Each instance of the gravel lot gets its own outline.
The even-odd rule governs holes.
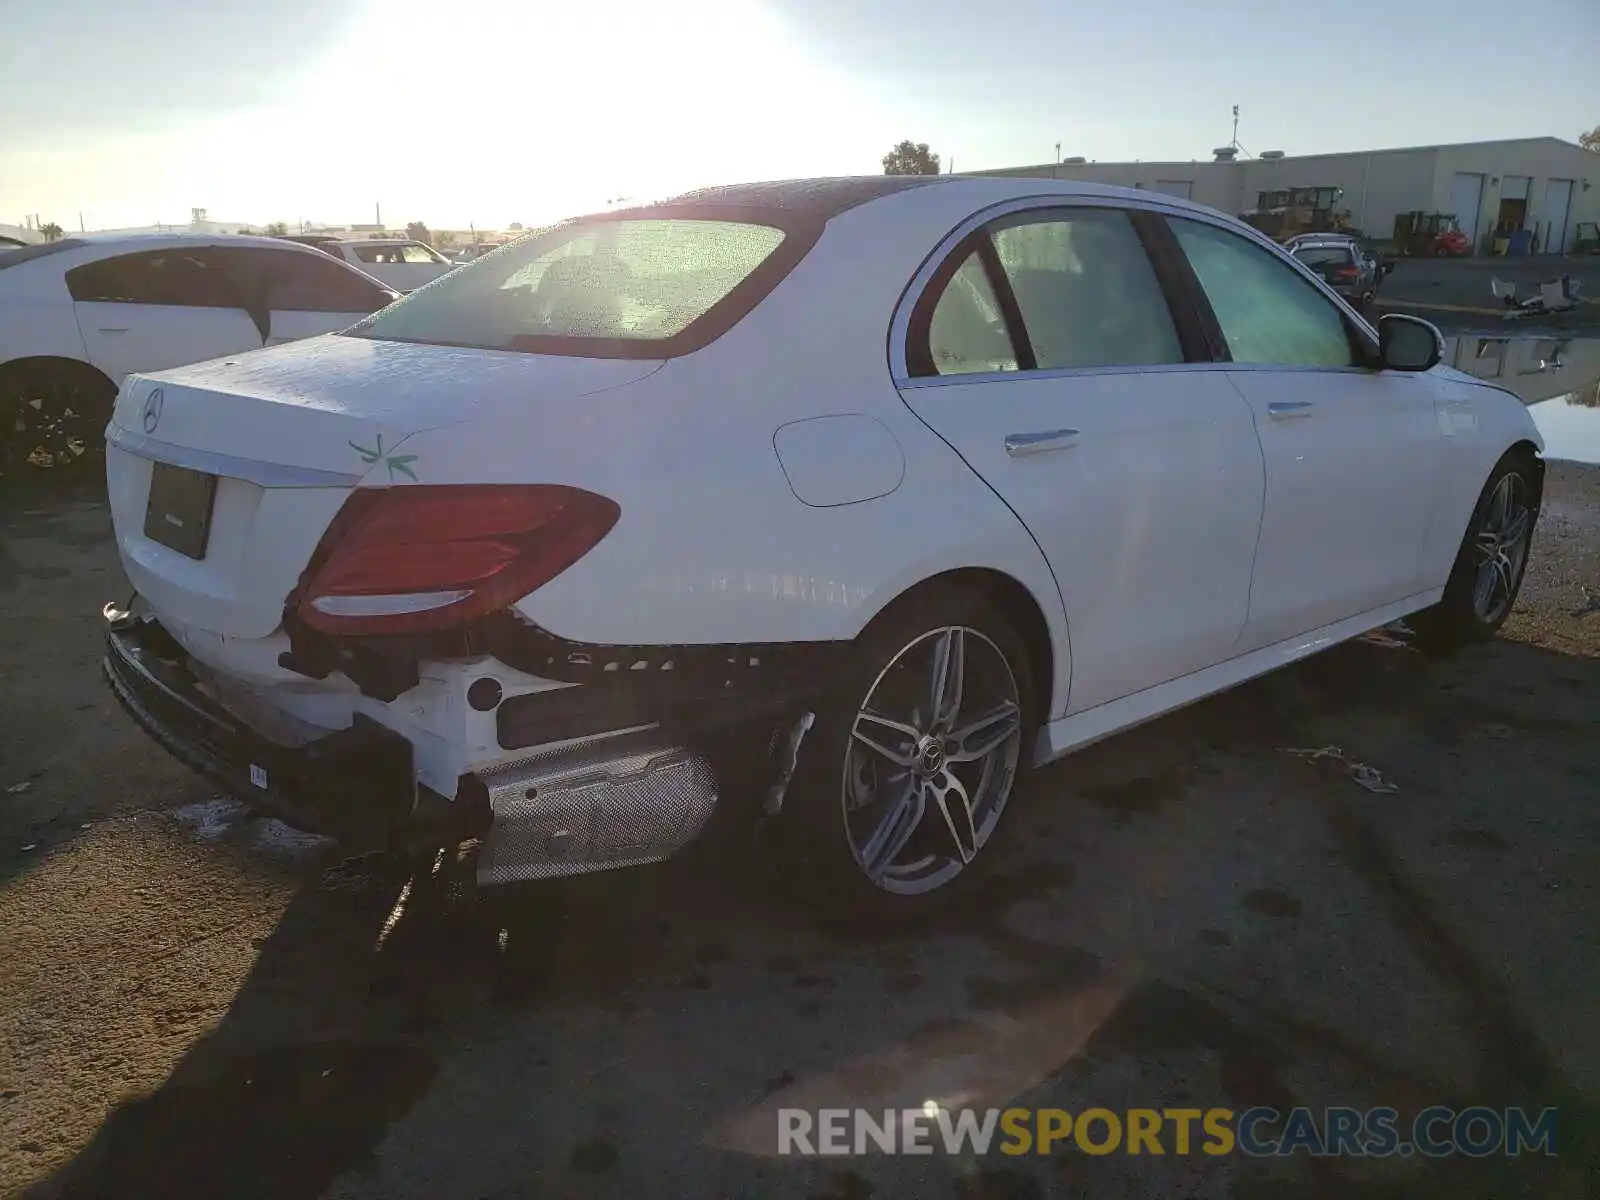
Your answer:
[[[1600,471],[1554,463],[1523,601],[1500,640],[1445,662],[1426,658],[1395,637],[1367,638],[1069,758],[1032,779],[982,893],[928,927],[886,935],[820,924],[773,895],[759,858],[705,845],[661,868],[475,899],[457,863],[408,883],[219,800],[131,728],[97,679],[99,604],[125,595],[103,506],[82,495],[7,502],[0,512],[0,1194],[39,1196],[420,1197],[1103,1197],[1568,1197],[1593,1196],[1600,1069],[1597,833],[1600,821]],[[971,1106],[1158,1107],[1483,1104],[1561,1107],[1558,1158],[1476,1160],[1140,1157],[778,1159],[770,1153],[777,1106],[918,1105],[927,1095],[964,1095]],[[1375,795],[1356,784],[1348,763],[1369,764],[1399,791]],[[1283,751],[1331,746],[1344,754],[1313,759]]]

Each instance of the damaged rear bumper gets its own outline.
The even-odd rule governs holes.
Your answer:
[[[436,840],[463,839],[487,824],[487,808],[470,802],[461,805],[416,784],[410,741],[367,717],[358,714],[350,727],[299,748],[285,748],[259,735],[210,698],[188,666],[187,655],[156,621],[108,610],[103,674],[113,694],[128,715],[171,755],[216,786],[299,829],[334,837],[355,852],[395,849]]]
[[[104,673],[112,692],[130,717],[174,757],[224,790],[300,829],[335,837],[354,852],[444,845],[481,837],[477,877],[486,884],[555,877],[660,861],[679,851],[701,833],[725,786],[714,746],[718,740],[742,742],[756,760],[772,754],[772,776],[787,778],[782,740],[769,735],[790,725],[805,705],[799,689],[700,706],[699,721],[681,704],[614,694],[608,685],[561,689],[571,711],[556,709],[548,692],[534,701],[508,700],[499,721],[502,747],[527,752],[460,777],[455,797],[446,797],[416,782],[412,745],[403,735],[360,713],[350,727],[293,749],[264,738],[210,697],[181,646],[155,620],[108,608]]]

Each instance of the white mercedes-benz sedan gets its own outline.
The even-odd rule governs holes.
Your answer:
[[[129,373],[163,369],[343,329],[392,301],[398,294],[357,269],[304,246],[266,237],[176,233],[131,235],[86,235],[0,252],[0,475],[30,467],[56,469],[81,463],[106,424],[118,387]]]
[[[1399,315],[1371,327],[1301,264],[1237,221],[1165,195],[1040,180],[923,177],[818,180],[716,189],[538,231],[335,336],[127,380],[108,430],[108,485],[133,600],[108,607],[107,680],[132,717],[181,760],[264,810],[359,846],[439,847],[476,839],[481,883],[547,877],[659,861],[697,837],[715,806],[758,816],[788,875],[822,904],[913,913],[974,874],[1027,768],[1399,618],[1442,645],[1493,635],[1513,605],[1526,563],[1544,479],[1539,433],[1515,396],[1443,367],[1435,328]]]

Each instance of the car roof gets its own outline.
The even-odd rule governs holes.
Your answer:
[[[387,246],[416,245],[424,244],[417,239],[400,237],[402,238],[343,238],[335,239],[339,244],[348,245]]]
[[[831,177],[762,182],[702,188],[659,202],[664,206],[749,207],[780,210],[823,220],[863,203],[913,188],[930,185],[951,177],[937,176],[864,176],[860,177]]]
[[[1309,249],[1326,249],[1331,248],[1350,249],[1353,239],[1345,238],[1343,239],[1309,239],[1295,243],[1294,250]]]
[[[611,212],[590,214],[587,219],[637,219],[659,209],[674,211],[749,209],[785,217],[822,221],[877,201],[913,204],[917,208],[944,207],[934,197],[967,197],[977,205],[1029,198],[1071,197],[1137,201],[1144,205],[1217,215],[1216,211],[1193,201],[1153,191],[1088,182],[1037,177],[961,175],[932,176],[866,176],[799,179],[710,187]]]

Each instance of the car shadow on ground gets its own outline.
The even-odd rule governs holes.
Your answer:
[[[1359,1080],[1406,1111],[1437,1103],[1560,1105],[1565,1121],[1593,1117],[1513,1001],[1501,973],[1457,933],[1336,762],[1280,754],[1350,732],[1350,720],[1406,725],[1406,737],[1469,755],[1486,725],[1577,746],[1600,699],[1600,663],[1510,641],[1478,649],[1467,664],[1436,664],[1391,637],[1355,642],[1078,754],[1037,776],[994,871],[961,904],[915,929],[873,930],[821,923],[777,894],[765,858],[726,843],[749,832],[731,828],[663,867],[486,895],[473,892],[469,856],[410,873],[376,861],[347,861],[309,876],[258,953],[226,1016],[152,1094],[117,1107],[85,1150],[29,1197],[316,1197],[344,1175],[387,1192],[376,1153],[391,1128],[440,1090],[456,1098],[445,1161],[503,1159],[505,1127],[453,1067],[481,1042],[522,1047],[491,1068],[587,1114],[594,1128],[568,1139],[548,1178],[494,1195],[644,1194],[617,1158],[651,1151],[609,1131],[605,1085],[563,1057],[559,1042],[579,1012],[627,1046],[632,1093],[670,1097],[694,1090],[671,1033],[724,1022],[745,1041],[753,1089],[717,1085],[717,1106],[752,1107],[807,1085],[788,1064],[794,1028],[829,1028],[822,1061],[870,1049],[892,1030],[905,1060],[982,1049],[995,1020],[1063,1022],[1061,999],[1110,998],[1060,1060],[1006,1078],[1031,1094],[1111,1062],[1141,1064],[1192,1048],[1210,1055],[1230,1108],[1313,1102],[1295,1090],[1306,1063]],[[1261,990],[1243,967],[1204,979],[1150,958],[1130,977],[1112,945],[1081,946],[1074,927],[1074,872],[1119,830],[1223,793],[1211,784],[1273,771],[1371,902],[1368,917],[1386,923],[1452,1000],[1475,1068],[1450,1083],[1397,1065],[1353,1030],[1308,1019]],[[1399,1182],[1352,1177],[1337,1159],[1237,1168],[1233,1196],[1578,1196],[1570,1169],[1595,1149],[1579,1141],[1559,1162],[1451,1160]],[[1036,1196],[1094,1186],[1099,1159],[1068,1164],[978,1162],[950,1172],[955,1196]],[[782,1164],[813,1198],[865,1196],[874,1190],[858,1160]],[[725,1149],[699,1150],[733,1160],[716,1174],[726,1194],[766,1194],[778,1168]],[[1251,892],[1245,906],[1279,917],[1299,913],[1299,899]],[[1432,758],[1408,762],[1408,789],[1426,794]],[[1052,896],[1046,930],[1012,918]],[[1040,797],[1076,798],[1090,826]],[[954,1003],[936,988],[943,978],[958,980]],[[1593,744],[1578,766],[1596,778]]]

